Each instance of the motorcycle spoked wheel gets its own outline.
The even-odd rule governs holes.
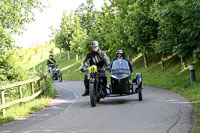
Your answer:
[[[94,83],[90,83],[90,98],[91,106],[94,107],[96,106],[97,99],[96,95],[96,91]]]

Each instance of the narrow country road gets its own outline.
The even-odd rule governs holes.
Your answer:
[[[89,97],[82,97],[81,95],[84,89],[84,85],[83,82],[75,81],[65,81],[61,82],[55,82],[55,86],[57,91],[57,96],[49,106],[45,109],[36,113],[25,119],[21,120],[17,120],[0,126],[0,133],[134,133],[189,133],[191,128],[191,119],[192,107],[190,103],[184,98],[178,94],[174,93],[170,91],[157,88],[148,87],[144,87],[143,92],[143,101],[138,101],[138,95],[133,95],[121,97],[112,97],[103,99],[96,107],[92,108],[90,105]]]

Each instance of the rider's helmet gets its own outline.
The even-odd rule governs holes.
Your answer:
[[[53,54],[51,53],[49,53],[49,57],[52,56],[53,58]]]
[[[116,58],[118,54],[122,55],[123,57],[124,58],[125,58],[125,54],[124,54],[123,50],[117,50],[116,54]]]
[[[91,46],[94,47],[98,47],[99,45],[98,41],[92,41]]]

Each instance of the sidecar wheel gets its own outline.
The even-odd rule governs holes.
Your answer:
[[[142,95],[142,87],[139,87],[138,90],[138,95],[139,101],[142,101],[143,100]]]
[[[96,106],[96,100],[97,102],[95,91],[95,87],[93,83],[91,83],[90,86],[90,98],[91,106],[94,107]]]

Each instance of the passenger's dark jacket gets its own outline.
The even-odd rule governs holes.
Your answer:
[[[98,51],[92,51],[87,54],[85,60],[83,64],[83,67],[89,67],[87,66],[97,65],[98,69],[101,70],[105,70],[104,65],[108,66],[110,65],[110,61],[105,52],[99,49]]]
[[[56,61],[54,60],[56,59],[50,58],[47,60],[47,65],[48,67],[52,66],[52,67],[57,65]]]

